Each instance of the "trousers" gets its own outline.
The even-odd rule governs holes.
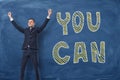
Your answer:
[[[20,80],[24,80],[24,76],[26,65],[28,61],[28,59],[31,59],[32,63],[34,66],[34,68],[36,76],[36,80],[39,80],[39,70],[38,63],[38,59],[37,54],[38,56],[38,51],[36,50],[30,49],[26,49],[28,50],[23,50],[23,53],[21,65],[21,69],[20,73],[21,71],[20,76]]]

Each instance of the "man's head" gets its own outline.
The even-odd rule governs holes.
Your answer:
[[[28,21],[28,27],[29,27],[33,28],[35,25],[35,20],[33,18],[29,18]]]

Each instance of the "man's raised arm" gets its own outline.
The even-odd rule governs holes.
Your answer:
[[[38,28],[38,32],[41,32],[46,26],[49,20],[52,13],[52,9],[49,9],[48,11],[48,15],[46,19],[42,25],[40,25],[42,26]]]
[[[8,12],[8,16],[11,22],[15,27],[16,29],[23,33],[24,33],[24,28],[23,28],[17,24],[14,20],[12,16],[12,13],[10,12]]]

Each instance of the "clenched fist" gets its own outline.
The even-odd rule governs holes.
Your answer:
[[[50,17],[52,13],[52,9],[48,9],[48,16]]]
[[[12,13],[10,12],[8,12],[8,17],[11,18],[12,18]]]

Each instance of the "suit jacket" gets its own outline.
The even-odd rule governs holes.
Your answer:
[[[42,25],[40,26],[42,27],[33,27],[30,31],[30,28],[29,27],[24,29],[24,28],[18,25],[14,20],[12,21],[11,22],[17,30],[18,30],[23,33],[24,33],[25,39],[24,37],[24,42],[22,48],[24,50],[28,49],[28,48],[37,50],[38,48],[38,36],[40,32],[44,29],[47,24],[49,20],[49,19],[46,18],[46,19]]]

